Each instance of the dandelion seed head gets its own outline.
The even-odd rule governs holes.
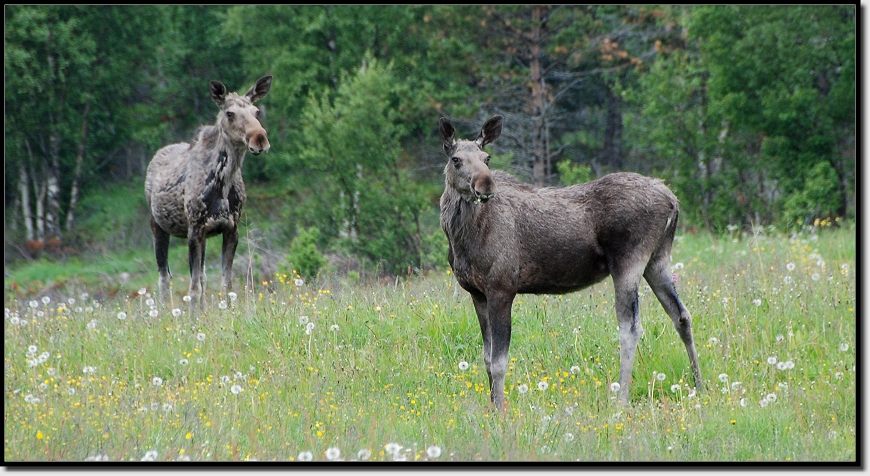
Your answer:
[[[38,348],[36,345],[30,345],[28,348],[28,352],[32,354],[34,354],[37,352]]]
[[[722,373],[718,375],[718,379],[722,382],[724,383],[728,381],[728,375],[724,373]]]
[[[522,384],[518,386],[518,391],[520,394],[524,394],[528,392],[528,387],[526,384]]]
[[[398,454],[402,447],[402,446],[397,443],[391,442],[385,445],[385,450],[388,454],[393,455],[394,455]]]
[[[570,372],[573,374],[577,374],[581,371],[580,367],[575,365],[570,368]]]
[[[156,450],[148,450],[141,460],[142,461],[156,461],[158,454]],[[142,289],[141,291],[140,289],[140,294],[144,294]]]
[[[814,273],[811,275],[811,279],[814,281],[818,281],[822,278],[821,277],[819,273]]]
[[[708,343],[711,345],[714,345],[718,343],[720,341],[715,337],[710,337],[712,338],[708,339]]]
[[[147,306],[152,306],[156,303],[155,302],[153,298],[147,298],[145,302]]]
[[[432,445],[427,448],[426,452],[428,457],[434,459],[439,457],[442,453],[442,451],[440,447],[436,445]]]
[[[564,435],[564,441],[569,442],[573,441],[574,439],[574,435],[571,433],[569,432]]]
[[[127,313],[123,311],[119,312],[118,311],[117,318],[120,320],[125,320],[127,317]]]
[[[231,387],[231,392],[235,395],[241,394],[242,388],[240,385],[236,384]]]
[[[547,381],[540,381],[539,383],[538,381],[537,387],[540,391],[544,391],[548,389],[549,385]]]
[[[793,271],[795,268],[795,264],[793,263],[787,263],[786,268],[789,271]]]
[[[658,373],[657,375],[656,373],[656,379],[659,381],[663,381],[666,379],[666,375],[662,373]]]
[[[232,302],[234,302],[236,301],[238,297],[237,293],[230,291],[228,294],[228,296]]]
[[[368,460],[371,456],[371,451],[368,449],[360,449],[357,453],[357,457],[360,461],[364,461]]]
[[[617,382],[612,382],[610,386],[610,391],[614,393],[618,392],[620,389],[620,384]]]
[[[158,317],[159,315],[159,311],[156,309],[151,309],[149,313],[150,316],[154,318]]]
[[[841,343],[839,347],[839,350],[843,352],[844,352],[848,351],[850,347],[848,343]]]
[[[221,300],[218,305],[219,308],[223,310],[223,309],[227,309],[228,306],[225,300]]]
[[[795,365],[793,361],[790,360],[785,362],[786,369],[793,369]]]
[[[174,317],[178,317],[181,316],[182,312],[181,309],[177,308],[175,308],[172,310],[172,314]]]
[[[163,384],[163,379],[160,377],[155,376],[155,377],[152,378],[152,384],[155,386],[159,386]]]
[[[196,335],[196,339],[199,341],[205,341],[206,337],[207,336],[203,333],[201,332]]]
[[[41,300],[43,303],[43,304],[47,305],[49,304],[51,300],[49,296],[45,296],[41,298]]]
[[[766,399],[770,402],[776,401],[777,397],[775,393],[769,393],[766,397]]]
[[[325,455],[326,459],[330,461],[334,461],[339,459],[341,455],[340,449],[337,447],[330,447],[325,451]]]
[[[36,308],[39,306],[39,302],[35,300],[31,300],[29,303],[30,307],[32,308]]]
[[[313,453],[310,451],[303,451],[298,454],[297,459],[300,461],[306,462],[314,460],[313,459]]]
[[[300,287],[304,285],[304,281],[302,279],[298,278],[296,280],[295,278],[294,284],[298,287]]]
[[[774,365],[777,363],[777,359],[775,356],[771,356],[767,358],[767,360],[768,364],[773,365]]]
[[[680,389],[680,385],[678,384],[673,384],[670,388],[672,392],[673,393],[677,393]]]
[[[179,363],[180,365],[185,366],[189,364],[189,362],[187,358],[181,358],[179,361]]]
[[[458,368],[462,371],[464,371],[468,369],[469,368],[469,364],[465,361],[460,361],[458,364]]]
[[[745,398],[741,398],[739,401],[740,406],[742,407],[746,407],[748,404],[748,400]]]
[[[141,288],[138,290],[138,294],[141,295],[145,295],[147,291],[147,288]]]
[[[304,315],[300,315],[302,316],[299,316],[298,321],[300,325],[304,325],[308,323],[309,321],[309,320],[308,316]]]
[[[185,302],[191,302],[192,299],[191,296],[187,295],[184,295],[182,299]]]

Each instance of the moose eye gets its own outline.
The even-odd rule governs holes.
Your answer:
[[[258,109],[256,110],[255,111],[255,116],[259,117],[260,115],[260,110]]]
[[[460,160],[458,157],[455,156],[451,158],[452,162],[457,165],[459,164]]]
[[[490,161],[491,156],[487,156],[484,160],[485,164],[488,165]]]
[[[235,114],[233,112],[229,111],[227,111],[227,114],[226,112],[228,118],[232,119],[233,118]]]

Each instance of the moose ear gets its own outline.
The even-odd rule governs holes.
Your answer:
[[[210,91],[212,100],[220,106],[224,106],[224,100],[227,93],[227,88],[221,81],[213,80],[209,82],[210,87]]]
[[[475,142],[482,148],[487,144],[491,143],[499,137],[502,131],[503,120],[503,116],[499,115],[496,115],[486,122],[483,126]]]
[[[257,101],[265,96],[269,92],[271,85],[273,77],[272,75],[268,75],[261,78],[249,89],[245,95],[247,97],[253,102]]]
[[[441,116],[439,123],[440,134],[445,152],[449,156],[456,144],[455,135],[455,128],[449,120]]]

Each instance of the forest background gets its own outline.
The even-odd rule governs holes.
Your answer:
[[[323,269],[355,274],[400,275],[446,266],[446,241],[438,223],[438,199],[443,189],[444,156],[438,137],[438,117],[450,117],[462,137],[471,138],[491,115],[505,115],[505,132],[492,147],[492,165],[540,186],[569,185],[617,171],[634,171],[664,179],[682,200],[681,231],[732,235],[764,226],[785,230],[856,219],[856,6],[520,6],[43,6],[5,5],[5,167],[4,270],[40,261],[63,262],[70,258],[152,247],[143,187],[145,168],[157,148],[189,140],[198,125],[213,123],[217,110],[208,95],[208,80],[216,79],[242,93],[264,74],[275,75],[271,93],[259,103],[273,149],[266,156],[248,157],[243,168],[249,196],[241,235],[247,251],[237,261],[250,283],[284,271],[313,276]]]

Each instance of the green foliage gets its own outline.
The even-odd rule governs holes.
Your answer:
[[[320,238],[320,230],[315,227],[310,227],[306,229],[301,229],[295,238],[291,242],[289,253],[287,257],[293,269],[301,276],[307,279],[316,277],[318,273],[327,261],[326,257],[318,250],[317,245]],[[292,275],[292,273],[286,273],[285,274]]]
[[[583,183],[590,181],[593,177],[593,172],[591,166],[574,164],[569,160],[564,160],[557,163],[557,169],[559,173],[560,180],[564,186]]]
[[[784,201],[784,209],[785,223],[799,228],[803,225],[809,224],[821,218],[830,218],[835,216],[842,200],[837,174],[829,162],[817,162],[805,177],[803,188],[787,196]]]
[[[790,221],[799,201],[816,193],[803,190],[807,185],[804,178],[822,162],[831,164],[840,186],[834,214],[846,214],[847,194],[852,187],[854,160],[849,158],[848,143],[854,135],[854,77],[851,72],[854,59],[855,8],[848,6],[751,6],[684,7],[674,13],[689,31],[683,46],[665,51],[639,83],[639,95],[632,98],[644,107],[645,119],[635,123],[637,139],[650,143],[672,174],[682,202],[698,205],[687,207],[689,221],[701,221],[713,231],[732,223]],[[777,195],[794,196],[784,211],[776,199]],[[822,207],[830,211],[829,200]]]
[[[333,102],[326,92],[319,95],[310,94],[300,128],[304,139],[302,148],[295,157],[295,164],[308,171],[306,188],[314,187],[316,192],[307,196],[306,205],[320,211],[315,215],[308,215],[312,223],[326,231],[329,239],[338,241],[339,245],[376,263],[382,263],[389,272],[400,273],[408,267],[420,267],[422,258],[420,218],[425,209],[429,192],[402,163],[403,157],[398,145],[408,131],[393,105],[398,98],[396,81],[391,65],[384,65],[369,54],[364,60],[363,66],[352,74],[344,73]]]

